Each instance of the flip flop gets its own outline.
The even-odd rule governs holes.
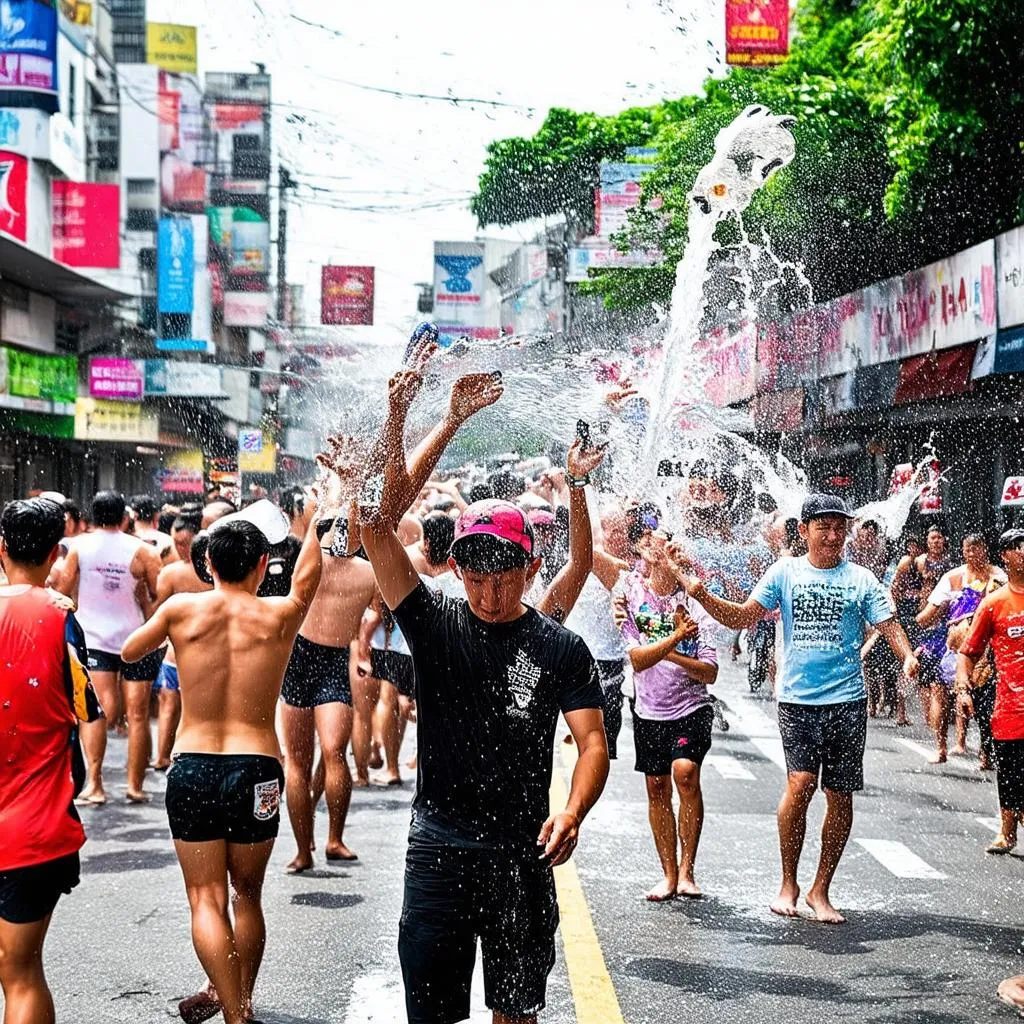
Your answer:
[[[178,1012],[185,1024],[202,1024],[222,1011],[222,1006],[218,1000],[205,991],[179,1001]]]

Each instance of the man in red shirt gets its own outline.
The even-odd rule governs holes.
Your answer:
[[[995,705],[991,724],[995,744],[997,783],[1001,814],[1001,833],[989,848],[990,853],[1005,853],[1016,847],[1018,824],[1024,820],[1024,529],[1010,529],[1000,537],[999,550],[1008,575],[1008,584],[984,598],[975,615],[970,633],[960,649],[957,662],[956,688],[961,708],[970,715],[974,712],[969,683],[974,669],[987,644],[991,645],[996,664],[997,686]],[[1003,980],[998,989],[998,997],[1024,1013],[1024,975]]]
[[[45,497],[7,503],[0,515],[0,559],[9,584],[0,588],[0,750],[0,837],[0,986],[5,994],[5,1024],[52,1024],[54,1016],[53,1002],[43,973],[42,948],[51,915],[62,893],[69,893],[79,880],[79,850],[85,841],[84,831],[73,802],[84,781],[85,768],[77,741],[77,721],[93,721],[101,715],[84,666],[87,656],[84,637],[67,598],[46,589],[44,583],[59,554],[58,544],[64,535],[64,509]]]

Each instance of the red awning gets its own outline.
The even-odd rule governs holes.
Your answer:
[[[936,351],[904,360],[900,365],[898,382],[892,402],[897,405],[962,394],[970,390],[971,374],[977,342],[944,351]]]

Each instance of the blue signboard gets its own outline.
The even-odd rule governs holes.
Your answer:
[[[994,365],[994,373],[998,374],[1009,373],[1024,373],[1024,327],[1016,327],[1011,329],[999,331],[996,338],[996,347]]]
[[[194,254],[194,241],[192,220],[186,217],[164,217],[159,221],[157,264],[158,275],[157,288],[158,312],[162,314],[191,314],[193,310]]]
[[[0,104],[6,107],[36,107],[52,113],[58,109],[57,46],[58,16],[56,2],[43,0],[5,0],[0,5]]]
[[[175,338],[163,338],[156,340],[155,346],[158,351],[191,351],[206,352],[209,346],[206,341],[198,339],[183,338],[179,339]]]

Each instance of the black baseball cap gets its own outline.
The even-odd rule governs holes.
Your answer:
[[[1003,533],[999,538],[998,547],[998,551],[1015,550],[1024,547],[1024,528],[1011,528]]]
[[[825,494],[811,494],[804,500],[801,511],[801,521],[806,523],[814,519],[830,516],[840,516],[850,519],[856,518],[850,511],[843,498],[835,495]]]

